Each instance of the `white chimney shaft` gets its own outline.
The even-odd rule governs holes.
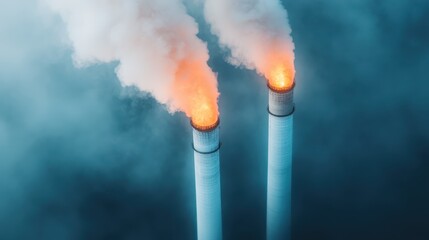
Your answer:
[[[293,95],[293,86],[290,90],[284,91],[275,90],[269,87],[269,102],[268,111],[269,115],[268,164],[267,197],[267,240],[286,240],[291,239],[291,202],[292,158],[292,154],[293,114],[294,110]]]
[[[222,240],[221,196],[219,152],[220,145],[219,138],[219,122],[209,128],[202,129],[191,123],[193,127],[193,140],[194,156],[195,174],[196,194],[197,216],[197,224],[198,240]]]

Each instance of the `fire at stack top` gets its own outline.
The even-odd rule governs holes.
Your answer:
[[[219,161],[219,151],[220,147],[219,136],[219,119],[216,123],[210,126],[199,126],[191,121],[191,125],[193,126],[193,140],[194,156],[195,176],[196,194],[197,216],[197,225],[198,239],[203,240],[218,240],[222,239],[222,227],[221,204],[220,170]]]
[[[293,117],[294,108],[293,97],[293,90],[295,85],[288,89],[277,89],[269,85],[269,102],[268,111],[269,115],[268,164],[267,197],[267,240],[279,240],[277,239],[287,240],[291,238],[291,205],[292,159],[292,147]]]

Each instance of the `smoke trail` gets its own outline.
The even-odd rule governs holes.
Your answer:
[[[256,69],[258,73],[269,79],[270,84],[282,88],[287,88],[292,85],[295,73],[294,66],[294,45],[290,36],[291,30],[287,20],[287,12],[282,6],[279,0],[205,0],[205,16],[211,27],[213,33],[219,37],[220,44],[231,50],[230,62],[235,65],[242,65],[250,69]]]
[[[117,74],[123,86],[136,85],[140,90],[149,92],[160,102],[167,105],[170,112],[183,111],[195,121],[208,122],[213,123],[217,120],[218,112],[217,100],[218,96],[216,76],[206,64],[209,57],[206,45],[196,37],[198,30],[196,22],[187,14],[183,3],[179,0],[43,0],[55,11],[59,13],[67,25],[68,33],[74,49],[74,60],[77,66],[85,66],[100,62],[118,61]]]

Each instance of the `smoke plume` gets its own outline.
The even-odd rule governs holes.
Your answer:
[[[218,113],[217,99],[218,95],[216,77],[207,64],[209,56],[206,45],[197,37],[198,27],[193,18],[186,14],[186,9],[180,0],[76,0],[44,0],[54,11],[58,12],[67,25],[68,33],[74,49],[74,63],[79,66],[85,66],[96,63],[117,61],[119,64],[116,70],[118,76],[123,86],[137,86],[140,90],[149,92],[160,102],[167,105],[170,112],[181,111],[185,112],[188,117],[195,118],[199,117],[201,121],[216,121]]]
[[[219,41],[222,46],[230,49],[231,53],[230,62],[237,66],[243,66],[250,69],[256,69],[258,73],[266,77],[272,83],[276,82],[278,78],[288,79],[288,82],[283,84],[292,84],[295,75],[294,64],[294,45],[290,35],[291,31],[287,19],[287,13],[278,0],[238,0],[234,1],[226,0],[205,0],[205,15],[206,19],[211,26],[212,32],[219,37]]]

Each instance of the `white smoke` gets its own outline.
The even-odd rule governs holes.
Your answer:
[[[241,65],[251,69],[255,69],[261,74],[267,76],[274,61],[288,62],[285,64],[293,67],[294,53],[294,45],[290,35],[291,29],[288,23],[287,12],[282,6],[279,0],[205,0],[205,5],[204,9],[206,21],[211,25],[212,32],[219,37],[219,41],[222,46],[231,50],[230,62],[235,65]]]
[[[119,65],[116,71],[123,86],[135,85],[141,90],[149,92],[160,102],[168,105],[170,111],[183,110],[189,117],[192,98],[184,99],[199,87],[202,80],[203,88],[208,88],[216,103],[218,97],[216,78],[206,63],[209,57],[206,45],[196,37],[199,28],[193,18],[186,14],[186,10],[181,0],[41,0],[48,4],[54,11],[58,12],[67,25],[68,33],[74,49],[74,61],[79,66],[85,66],[93,63],[118,61]],[[203,80],[190,77],[186,79],[177,77],[177,72],[189,70],[179,70],[184,62],[197,62],[202,69]],[[178,85],[187,93],[174,94]],[[195,81],[200,81],[196,85]]]

